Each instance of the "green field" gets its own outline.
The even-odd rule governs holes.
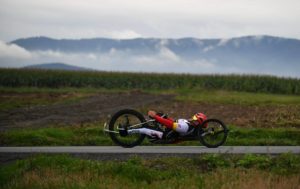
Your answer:
[[[112,95],[135,92],[137,94],[144,93],[157,95],[170,94],[176,97],[171,103],[160,107],[171,113],[177,105],[178,116],[188,110],[181,111],[180,106],[198,108],[206,108],[211,114],[215,113],[226,118],[236,117],[237,120],[230,119],[226,122],[230,130],[228,138],[225,144],[230,146],[275,145],[300,146],[300,79],[280,78],[268,76],[238,75],[204,75],[170,74],[119,73],[105,72],[84,72],[0,69],[0,113],[24,111],[40,106],[45,107],[53,105],[73,105],[98,94],[108,94]],[[95,161],[78,159],[65,155],[41,155],[0,166],[0,188],[10,189],[15,188],[134,188],[201,188],[210,189],[253,188],[257,189],[274,188],[298,188],[300,184],[300,155],[284,154],[274,157],[248,154],[243,156],[210,154],[192,158],[178,158],[144,159],[137,157],[124,161]],[[71,125],[60,124],[40,125],[35,128],[27,127],[21,128],[14,128],[0,132],[0,146],[91,146],[114,145],[109,136],[103,133],[103,125],[106,120],[99,120],[93,122],[79,123]],[[175,145],[200,145],[199,140],[181,143]],[[137,109],[144,113],[148,111],[149,106],[143,106]],[[145,140],[142,145],[154,145]]]
[[[19,161],[0,167],[0,187],[5,189],[16,188],[92,188],[121,188],[191,188],[211,188],[215,189],[224,188],[240,188],[240,189],[252,187],[257,189],[264,188],[297,188],[300,184],[300,155],[284,154],[274,157],[258,155],[230,156],[223,156],[210,154],[193,158],[179,158],[173,157],[147,160],[137,157],[133,157],[126,161],[99,161],[81,160],[65,155],[56,155],[48,156],[42,155]]]
[[[246,108],[251,107],[255,109],[259,107],[267,107],[262,111],[267,111],[278,108],[278,113],[269,115],[274,117],[267,117],[271,122],[268,124],[275,126],[271,128],[261,128],[264,121],[252,124],[260,128],[243,128],[229,122],[231,132],[226,145],[299,145],[299,140],[300,136],[298,128],[300,124],[300,97],[298,94],[298,86],[300,86],[300,80],[294,79],[279,78],[267,76],[245,76],[231,75],[227,76],[217,75],[191,75],[157,74],[121,73],[99,72],[80,72],[4,69],[0,69],[0,91],[1,95],[0,107],[0,111],[7,111],[19,108],[28,108],[36,106],[45,106],[55,104],[65,104],[76,103],[90,96],[100,93],[113,93],[126,92],[139,89],[139,91],[157,95],[164,94],[171,94],[176,95],[176,100],[185,103],[197,103],[214,104],[218,106],[238,105]],[[1,145],[19,146],[28,145],[112,145],[111,140],[103,133],[102,128],[103,122],[82,124],[69,126],[65,125],[58,127],[55,125],[51,125],[45,128],[31,129],[30,128],[11,130],[0,133],[0,141]],[[187,142],[180,145],[198,144],[198,142]],[[232,111],[233,106],[227,111]],[[149,145],[146,141],[144,145]]]
[[[130,73],[106,72],[97,72],[87,71],[83,72],[40,70],[0,69],[0,86],[9,87],[48,87],[52,88],[75,87],[90,87],[110,89],[160,89],[164,90],[171,89],[180,89],[184,88],[191,89],[211,89],[237,91],[270,93],[283,94],[300,94],[300,79],[285,78],[281,78],[269,76],[241,75],[201,75],[179,74],[162,74]]]

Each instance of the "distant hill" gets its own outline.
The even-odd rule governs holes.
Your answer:
[[[81,67],[71,65],[63,63],[45,63],[41,64],[31,65],[23,67],[25,69],[40,69],[57,70],[66,70],[75,71],[79,71],[92,70],[90,69],[89,69]]]
[[[206,39],[190,38],[170,39],[148,38],[125,39],[121,40],[117,39],[98,38],[88,39],[54,39],[46,37],[36,37],[20,39],[11,42],[31,52],[56,52],[68,54],[79,54],[81,60],[78,60],[77,65],[82,62],[88,63],[98,69],[111,70],[143,71],[162,72],[217,73],[249,73],[270,74],[300,77],[300,40],[263,35],[260,36],[248,36],[226,39]],[[52,61],[69,61],[62,59],[55,59]],[[95,61],[93,58],[99,58]],[[83,55],[87,55],[85,59]]]
[[[144,53],[147,52],[155,52],[162,46],[168,48],[173,52],[180,55],[204,55],[224,52],[229,53],[243,53],[247,52],[251,54],[261,52],[259,53],[276,54],[274,53],[295,55],[295,53],[300,52],[300,40],[269,36],[246,36],[244,37],[226,39],[206,39],[190,38],[170,39],[148,38],[125,39],[121,40],[117,39],[100,38],[84,39],[54,39],[46,37],[36,37],[20,39],[10,42],[11,43],[16,44],[30,51],[44,51],[48,50],[64,52],[96,52],[101,53],[110,51],[113,49],[122,51],[127,50]]]

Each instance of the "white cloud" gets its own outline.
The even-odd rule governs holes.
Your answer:
[[[1,41],[0,42],[0,58],[5,58],[22,59],[28,59],[32,57],[30,52],[29,52],[23,48],[18,46],[14,44],[6,44],[5,42]]]
[[[18,56],[24,58],[15,58],[10,52],[10,56],[0,56],[0,67],[23,67],[21,66],[53,62],[61,62],[77,66],[85,67],[99,70],[112,71],[157,72],[164,73],[162,72],[185,73],[192,73],[196,74],[205,73],[268,73],[282,75],[288,75],[288,72],[281,73],[278,71],[271,69],[261,69],[261,66],[256,68],[246,69],[242,64],[238,66],[234,64],[223,64],[222,60],[201,58],[187,59],[176,54],[166,47],[161,47],[161,49],[155,53],[149,54],[137,54],[126,50],[122,51],[114,49],[106,53],[67,53],[56,51],[39,51],[31,52],[30,55],[26,55],[29,52],[25,52],[25,55]],[[18,49],[14,52],[18,52],[21,48],[13,46],[8,49]],[[3,48],[3,42],[0,46],[1,54],[4,54],[2,50]],[[298,72],[295,71],[294,75],[297,76]],[[18,54],[24,53],[22,50]]]
[[[260,41],[265,37],[262,35],[256,35],[252,37],[255,41]]]
[[[159,45],[160,43],[160,47],[164,47],[168,45],[169,44],[169,40],[167,39],[161,39]]]
[[[177,53],[175,53],[167,47],[169,44],[169,40],[167,39],[161,39],[157,44],[155,48],[159,51],[159,54],[158,55],[160,59],[167,61],[180,62],[180,57],[175,54]]]
[[[202,40],[198,39],[193,39],[193,42],[199,46],[203,46],[204,44]]]
[[[31,54],[25,59],[19,59],[18,61],[14,61],[12,65],[11,60],[6,64],[1,65],[1,67],[22,67],[27,65],[31,65],[45,63],[57,62],[61,62],[78,66],[90,68],[99,70],[114,71],[131,71],[154,72],[163,72],[186,73],[204,73],[210,70],[214,69],[214,65],[209,61],[204,59],[193,61],[188,61],[181,57],[177,55],[172,51],[165,46],[161,46],[159,50],[153,54],[132,54],[129,50],[121,51],[113,49],[106,53],[68,53],[57,51],[38,51],[26,52]],[[4,59],[0,56],[0,62],[8,62],[6,61],[1,61]]]
[[[224,46],[232,39],[230,38],[223,38],[225,39],[220,39],[218,43],[216,44],[218,45],[213,46],[215,45],[210,45],[206,47],[201,51],[206,52],[214,50],[214,49],[219,47]],[[237,48],[239,44],[235,43],[234,45],[238,45],[236,46]]]
[[[256,35],[252,37],[253,40],[256,45],[257,45],[263,40],[264,36],[262,35]]]
[[[115,48],[111,48],[109,51],[110,56],[111,55],[114,55],[117,51]]]
[[[236,48],[239,48],[240,44],[241,43],[237,40],[235,40],[234,39],[233,44]]]
[[[210,45],[206,47],[201,51],[206,52],[213,50],[215,47],[211,45]]]
[[[58,51],[46,50],[48,51],[33,51],[32,54],[35,59],[42,57],[47,57],[48,59],[48,57],[57,59],[62,58],[63,58],[67,55],[62,52]],[[70,53],[69,55],[71,55]]]
[[[217,46],[224,46],[231,40],[228,38],[223,38],[225,39],[220,39],[219,44],[218,42]]]
[[[162,59],[165,59],[169,61],[179,62],[180,61],[180,57],[175,54],[174,52],[169,49],[165,47],[162,47],[160,50],[160,54],[159,54]]]
[[[97,60],[97,56],[96,55],[92,53],[88,53],[87,56],[88,59],[93,60]]]

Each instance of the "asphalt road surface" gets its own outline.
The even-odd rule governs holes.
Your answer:
[[[54,146],[50,147],[46,146],[44,147],[0,147],[0,154],[7,153],[66,153],[70,154],[74,153],[78,154],[83,153],[108,154],[116,154],[120,155],[125,154],[197,154],[210,153],[233,154],[246,154],[250,153],[259,154],[274,154],[289,153],[300,154],[300,146],[223,146],[216,148],[209,148],[198,146],[139,146],[132,148],[124,148],[117,146]]]
[[[75,157],[88,159],[101,160],[125,160],[133,156],[139,156],[145,158],[155,158],[175,156],[184,157],[193,157],[198,156],[202,154],[214,153],[223,154],[259,154],[278,155],[283,153],[287,153],[300,154],[300,146],[223,146],[216,148],[208,148],[201,146],[139,146],[132,148],[124,148],[117,146],[53,146],[49,147],[45,146],[43,147],[0,147],[0,164],[5,164],[17,160],[27,158],[33,156],[37,154],[45,154],[49,155],[58,154],[69,154]]]

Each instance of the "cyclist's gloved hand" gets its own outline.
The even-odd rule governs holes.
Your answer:
[[[150,110],[149,112],[148,110],[148,115],[150,118],[154,118],[155,117],[157,113],[154,111]]]

